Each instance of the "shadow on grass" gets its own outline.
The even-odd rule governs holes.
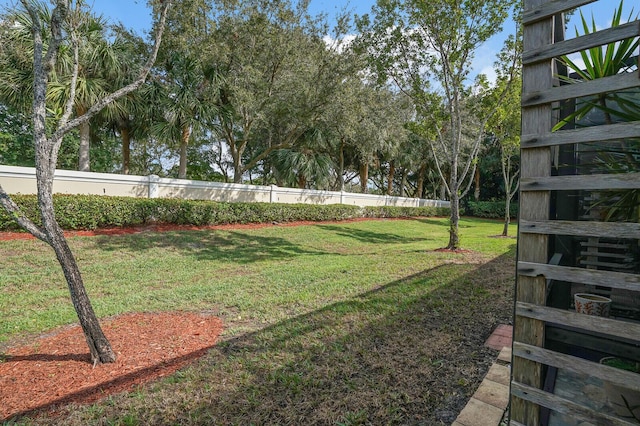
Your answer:
[[[99,237],[95,237],[94,244],[102,250],[117,252],[124,250],[141,251],[160,248],[180,251],[194,256],[199,259],[216,261],[231,261],[242,264],[257,262],[263,260],[280,260],[302,255],[323,255],[325,252],[306,249],[283,238],[262,236],[235,231],[216,232],[204,230],[200,231],[168,232],[164,233],[148,233],[133,235]]]
[[[232,338],[211,349],[208,355],[191,367],[165,380],[138,392],[133,399],[124,393],[92,407],[70,409],[73,423],[64,418],[65,424],[120,424],[127,419],[149,424],[278,424],[333,425],[380,424],[426,425],[451,424],[481,380],[498,352],[482,345],[496,325],[511,322],[514,261],[514,251],[483,264],[445,264],[388,284],[380,288],[253,332]]]
[[[374,232],[372,231],[342,226],[330,225],[317,225],[318,228],[332,232],[340,236],[354,239],[360,242],[370,244],[406,243],[416,242],[425,240],[423,238],[408,238],[401,235],[383,232]]]

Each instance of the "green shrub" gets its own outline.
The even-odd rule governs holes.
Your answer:
[[[56,194],[53,198],[57,220],[63,229],[71,230],[134,226],[149,223],[158,223],[203,226],[201,225],[261,223],[301,221],[336,221],[360,217],[372,218],[377,217],[389,218],[427,216],[445,216],[449,214],[449,208],[423,207],[361,207],[349,205],[271,204],[267,203],[234,203],[197,200],[165,199],[152,199],[87,195],[64,195]],[[41,223],[36,195],[13,195],[13,199],[21,208],[25,215],[37,224]],[[0,209],[0,230],[19,230],[19,226],[4,209]]]
[[[464,214],[471,216],[485,218],[494,218],[503,219],[505,215],[505,201],[481,201],[479,202],[469,202],[468,207],[464,209]],[[510,218],[517,218],[518,214],[518,203],[510,203]]]

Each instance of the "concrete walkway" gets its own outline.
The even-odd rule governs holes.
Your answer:
[[[451,426],[499,426],[509,402],[509,391],[512,337],[512,326],[500,325],[494,331],[484,344],[500,351],[497,360],[493,363],[484,379],[472,397]]]

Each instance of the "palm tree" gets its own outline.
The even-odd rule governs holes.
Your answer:
[[[104,18],[87,13],[83,11],[79,11],[70,17],[80,28],[81,39],[78,60],[84,65],[80,67],[76,87],[75,108],[76,116],[81,116],[87,112],[88,108],[107,93],[111,82],[118,82],[122,80],[120,59],[113,44],[107,40],[107,25]],[[63,105],[64,100],[68,99],[70,88],[70,82],[69,77],[72,71],[74,59],[70,50],[63,49],[60,58],[59,67],[55,72],[49,88],[48,98],[56,105]],[[87,121],[79,126],[80,141],[78,167],[79,171],[90,171],[90,156],[91,124]]]
[[[116,52],[107,38],[105,19],[82,9],[73,9],[63,24],[65,32],[77,34],[79,47],[77,61],[81,65],[78,70],[78,76],[75,86],[75,97],[74,110],[76,116],[81,116],[87,112],[88,108],[107,93],[109,81],[119,81],[120,65]],[[10,105],[24,110],[31,107],[24,102],[32,97],[33,65],[31,61],[33,54],[33,42],[30,31],[32,19],[27,13],[18,12],[8,16],[5,22],[12,22],[10,31],[3,32],[3,64],[0,74],[0,98]],[[60,47],[59,60],[52,71],[46,96],[48,109],[54,118],[62,115],[65,102],[71,91],[70,87],[75,58],[70,39]],[[88,121],[79,125],[80,142],[78,168],[82,171],[90,171],[90,160],[89,151],[91,135],[91,127]],[[33,3],[43,26],[49,26],[51,22],[51,12],[44,3]]]
[[[122,174],[129,174],[131,167],[131,141],[146,137],[149,132],[149,116],[152,112],[156,99],[152,97],[154,90],[148,90],[149,83],[141,89],[119,99],[104,109],[101,115],[108,127],[121,138],[121,145],[122,161],[121,170]],[[147,47],[139,36],[122,26],[117,26],[113,28],[116,36],[111,47],[117,55],[120,71],[114,78],[108,81],[109,89],[114,90],[134,80],[139,72],[139,64],[144,56],[148,54]]]
[[[164,65],[165,76],[164,87],[165,92],[161,102],[162,120],[155,124],[155,129],[157,133],[172,141],[177,141],[179,146],[179,167],[178,178],[185,179],[187,174],[187,148],[194,133],[203,129],[205,124],[210,125],[219,110],[216,102],[218,90],[220,86],[220,76],[215,67],[206,64],[200,60],[181,52],[172,54]]]

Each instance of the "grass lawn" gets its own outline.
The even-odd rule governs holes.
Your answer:
[[[447,220],[430,218],[362,222],[222,231],[197,231],[72,238],[70,242],[98,316],[104,317],[132,311],[205,310],[214,312],[226,322],[224,341],[192,366],[168,378],[143,387],[131,393],[112,396],[92,406],[69,408],[53,419],[42,416],[26,423],[72,424],[450,424],[482,378],[495,353],[481,345],[497,324],[511,321],[515,249],[515,238],[494,238],[502,230],[501,222],[473,219],[461,219],[461,242],[471,253],[436,252],[447,243]],[[35,334],[76,321],[63,277],[51,249],[36,240],[2,242],[0,246],[0,342]]]

